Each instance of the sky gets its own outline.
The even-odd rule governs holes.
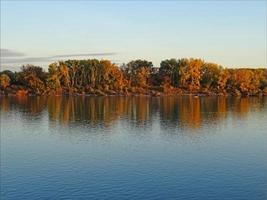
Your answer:
[[[205,61],[218,63],[225,67],[266,67],[266,1],[162,1],[50,1],[27,1],[1,0],[1,69],[17,70],[24,64],[33,64],[47,68],[48,64],[58,60],[95,58],[100,59],[108,59],[120,65],[135,59],[145,59],[153,62],[155,67],[159,67],[163,59],[191,57],[204,59]]]

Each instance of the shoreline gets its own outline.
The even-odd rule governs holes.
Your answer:
[[[67,96],[74,97],[78,96],[83,97],[168,97],[175,96],[173,97],[182,96],[192,96],[196,98],[201,97],[258,97],[267,96],[267,93],[262,92],[257,94],[239,95],[227,93],[220,93],[212,92],[208,93],[200,92],[190,92],[168,93],[152,91],[149,91],[145,93],[132,93],[120,92],[110,93],[101,91],[100,93],[81,93],[75,92],[77,93],[71,92],[73,93],[63,92],[59,93],[55,92],[46,92],[41,94],[25,92],[26,91],[20,92],[21,91],[16,92],[14,91],[12,92],[0,91],[0,97],[28,97],[47,96],[45,97],[54,96],[62,96],[66,97]]]

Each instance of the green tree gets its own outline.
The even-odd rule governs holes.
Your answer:
[[[173,86],[178,86],[179,84],[179,68],[178,61],[175,59],[169,59],[162,61],[160,65],[159,73],[161,78],[161,82],[164,84],[171,84]]]
[[[124,70],[125,75],[129,82],[130,86],[140,87],[144,87],[144,88],[148,86],[151,70],[153,66],[152,62],[151,62],[144,60],[133,60],[127,64],[127,66]]]

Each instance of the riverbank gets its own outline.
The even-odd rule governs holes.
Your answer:
[[[64,88],[60,90],[54,91],[56,90],[50,90],[48,89],[41,92],[30,89],[23,86],[15,86],[13,85],[8,87],[4,90],[0,90],[0,96],[154,96],[152,97],[169,96],[189,95],[198,96],[267,96],[267,89],[261,90],[256,91],[258,92],[252,93],[241,93],[238,89],[233,92],[221,91],[210,91],[206,89],[197,90],[193,91],[189,91],[178,88],[170,88],[164,89],[160,87],[155,89],[133,88],[127,88],[123,90],[118,91],[112,90],[103,90],[90,88],[86,90],[80,90],[76,88],[68,89]]]

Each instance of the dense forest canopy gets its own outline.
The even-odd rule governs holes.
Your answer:
[[[111,95],[118,95],[141,94],[158,96],[162,94],[168,95],[181,94],[216,95],[228,95],[243,96],[267,94],[267,68],[254,69],[250,68],[225,68],[218,64],[206,62],[204,60],[192,58],[183,58],[181,59],[168,59],[162,61],[159,68],[154,68],[152,62],[144,60],[134,60],[120,66],[117,65],[108,60],[99,60],[95,59],[81,60],[73,60],[61,61],[50,64],[47,72],[42,68],[37,66],[31,65],[22,66],[20,71],[14,72],[7,70],[0,72],[0,89],[2,95],[41,95],[66,94]]]

